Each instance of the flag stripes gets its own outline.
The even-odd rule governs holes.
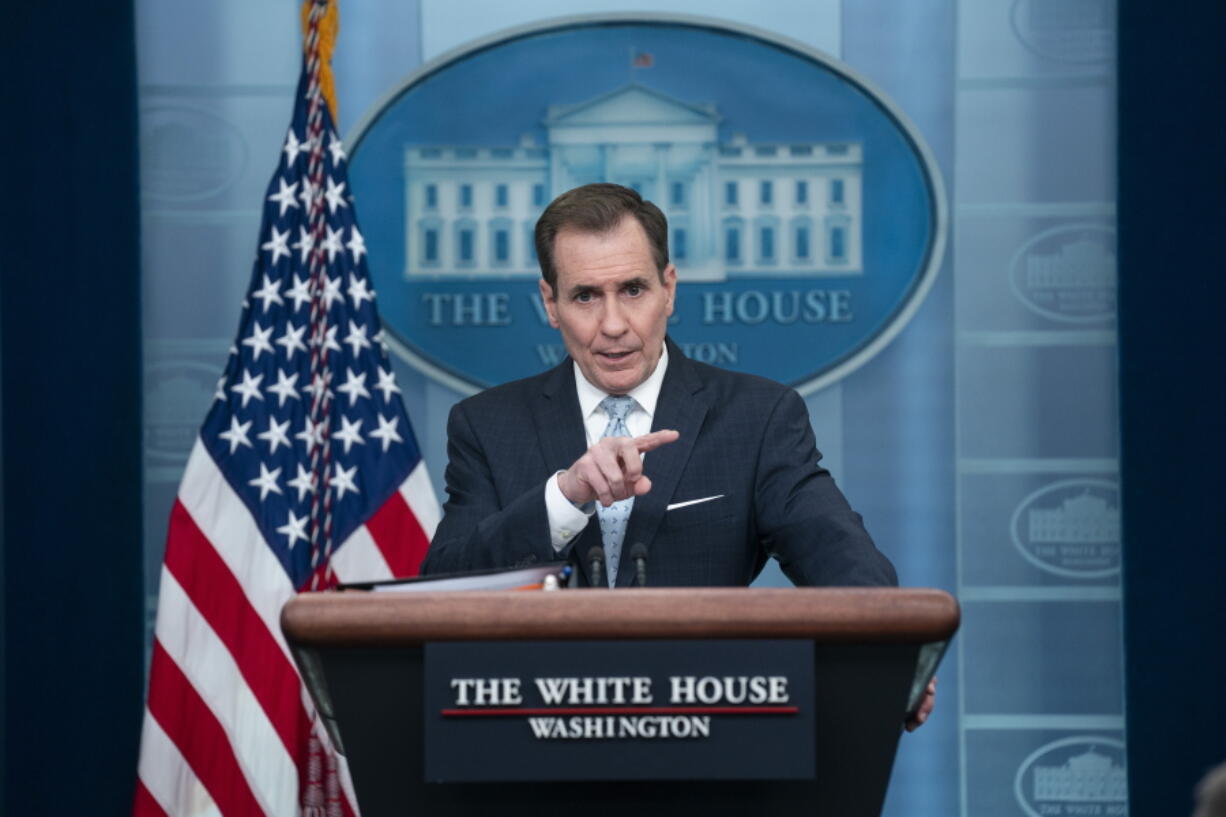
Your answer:
[[[138,780],[135,793],[133,813],[135,817],[169,817],[142,782]]]
[[[401,494],[397,492],[392,495],[379,510],[368,519],[365,525],[390,568],[393,575],[405,576],[417,574],[430,542],[418,521]]]
[[[293,812],[297,796],[293,758],[295,745],[286,746],[255,694],[243,681],[239,668],[221,640],[192,604],[173,577],[164,571],[159,601],[173,614],[174,625],[159,629],[155,643],[176,666],[207,706],[225,733],[236,762],[242,768],[254,794],[276,814]],[[300,739],[304,745],[309,732],[309,720],[304,717],[300,723]],[[163,727],[177,744],[185,735],[163,722]],[[298,701],[291,698],[290,702],[297,707]],[[291,696],[297,687],[290,686]]]
[[[441,519],[441,508],[437,501],[427,470],[423,462],[413,469],[400,487],[399,492],[415,517],[423,533],[425,543],[428,544]]]
[[[332,558],[333,571],[341,582],[358,577],[387,576],[395,575],[388,564],[382,550],[370,534],[366,527],[362,526],[355,530],[343,547]]]
[[[135,817],[163,814],[173,817],[188,814],[216,813],[216,808],[177,748],[154,718],[146,717],[143,722],[141,741],[142,751],[138,767],[137,796],[134,811]],[[183,807],[190,803],[193,807]],[[139,796],[142,791],[146,797]]]
[[[246,685],[252,692],[273,724],[287,752],[292,754],[302,745],[309,727],[309,717],[292,692],[298,689],[298,675],[293,665],[264,625],[235,577],[212,549],[181,504],[175,502],[171,524],[175,531],[169,539],[164,566],[176,582],[171,587],[184,593],[182,598],[175,597],[175,621],[184,621],[198,612],[210,629],[224,644],[227,659],[232,658]],[[173,639],[163,638],[165,644]]]
[[[176,663],[155,639],[150,672],[150,689],[147,706],[149,715],[158,721],[169,738],[181,751],[185,760],[225,817],[262,817],[276,813],[264,809],[255,797],[231,748],[230,742],[221,723]],[[182,740],[184,735],[191,735],[191,740]]]

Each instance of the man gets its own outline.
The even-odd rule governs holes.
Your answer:
[[[588,553],[603,546],[608,584],[625,588],[636,581],[629,550],[637,543],[645,544],[651,585],[748,585],[772,555],[793,582],[802,585],[896,585],[894,568],[874,546],[861,521],[821,467],[805,405],[793,389],[761,378],[729,372],[688,360],[665,335],[676,294],[676,269],[668,260],[666,220],[660,210],[626,187],[594,183],[565,193],[549,205],[536,226],[536,244],[542,270],[540,291],[551,325],[559,330],[571,359],[547,373],[494,388],[459,403],[450,414],[446,510],[423,566],[426,573],[518,566],[576,557],[583,583],[590,583]]]
[[[549,372],[488,390],[455,405],[449,419],[448,502],[423,566],[425,574],[508,567],[575,557],[583,583],[590,584],[588,554],[599,545],[606,551],[608,585],[622,588],[635,583],[635,570],[620,564],[635,542],[647,545],[650,581],[655,586],[748,585],[772,555],[796,585],[897,585],[893,566],[878,550],[819,460],[806,408],[795,390],[762,378],[729,372],[688,360],[665,335],[676,294],[676,269],[668,260],[666,217],[631,188],[594,183],[562,194],[542,213],[534,236],[542,270],[540,293],[552,326],[560,331],[570,358]],[[935,678],[905,725],[911,731],[926,721],[935,705]]]

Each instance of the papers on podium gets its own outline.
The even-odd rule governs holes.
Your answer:
[[[559,586],[564,587],[571,566],[564,561],[526,568],[498,569],[424,577],[340,584],[337,589],[349,591],[356,590],[383,592],[428,592],[474,590],[543,590],[548,576],[555,576]]]

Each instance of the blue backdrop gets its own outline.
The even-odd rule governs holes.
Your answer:
[[[1210,240],[1221,220],[1222,161],[1205,99],[1221,82],[1222,9],[1211,2],[1160,18],[1127,3],[1121,11],[1119,77],[1113,2],[779,2],[764,9],[730,1],[666,6],[782,32],[844,60],[891,96],[931,145],[950,192],[952,239],[942,276],[906,330],[867,366],[807,399],[831,466],[907,584],[946,587],[964,602],[965,627],[941,674],[941,696],[933,723],[903,741],[886,813],[1011,815],[1080,802],[1072,770],[1091,771],[1102,807],[1121,804],[1112,787],[1127,766],[1133,814],[1188,812],[1190,783],[1225,754],[1220,640],[1223,511],[1210,470],[1222,455],[1220,413],[1203,384],[1216,365],[1222,286]],[[185,456],[230,342],[255,240],[260,198],[288,119],[297,65],[297,4],[151,2],[131,4],[44,4],[12,12],[2,49],[39,81],[6,84],[11,187],[4,200],[0,346],[3,362],[4,801],[6,814],[124,813],[131,792],[141,689],[139,606],[151,617],[167,513]],[[344,130],[422,61],[475,37],[556,14],[607,10],[599,4],[421,2],[346,4],[336,68]],[[433,474],[442,477],[444,416],[459,394],[402,365],[398,375]],[[137,545],[143,526],[143,593]],[[144,522],[136,515],[143,471]],[[1181,125],[1154,127],[1178,111]],[[136,436],[144,398],[143,444]]]
[[[1112,3],[1082,3],[1079,15],[1043,2],[911,2],[779,3],[762,13],[736,2],[666,4],[664,8],[762,27],[839,58],[887,94],[930,146],[947,190],[951,237],[938,281],[904,330],[876,357],[842,380],[807,396],[820,446],[841,485],[907,584],[955,591],[965,608],[963,629],[941,672],[940,712],[930,725],[902,742],[887,814],[1023,814],[1086,795],[1106,806],[1124,804],[1118,441],[1115,367],[1114,19]],[[166,515],[186,452],[228,345],[254,239],[259,192],[284,132],[298,47],[291,12],[262,5],[181,9],[151,4],[140,19],[146,366],[146,524],[150,606]],[[410,13],[402,2],[346,5],[335,59],[342,129],[349,134],[417,65],[474,39],[558,15],[609,11],[605,2],[444,4],[427,0]],[[403,267],[404,143],[463,142],[473,129],[435,133],[431,122],[413,121],[405,134],[371,130],[379,139],[357,145],[351,182],[368,240],[375,280],[396,281]],[[446,414],[462,392],[403,364],[398,372],[423,449],[441,493]],[[725,91],[719,112],[752,140],[779,139],[805,107],[777,105],[779,122],[745,123],[760,106]],[[543,93],[529,84],[509,124],[492,129],[477,145],[509,144],[534,122]],[[1102,765],[1099,793],[1047,791],[1036,776],[1071,776],[1077,762]],[[634,77],[684,100],[707,101],[702,88],[673,87],[667,51],[655,49],[661,64]],[[378,287],[387,316],[413,303],[388,283]],[[866,241],[885,247],[892,236],[872,233],[874,201],[866,198]],[[440,99],[439,122],[454,123],[457,106]],[[613,85],[627,69],[593,58],[594,70],[616,70]],[[1095,548],[1097,563],[1078,561],[1085,546]]]

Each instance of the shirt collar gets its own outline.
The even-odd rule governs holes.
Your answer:
[[[660,359],[651,375],[628,393],[649,417],[653,417],[661,388],[664,375],[668,365],[668,355],[667,344],[664,344]],[[582,417],[587,418],[598,410],[600,402],[609,395],[591,384],[583,375],[577,363],[573,364],[577,394]]]

